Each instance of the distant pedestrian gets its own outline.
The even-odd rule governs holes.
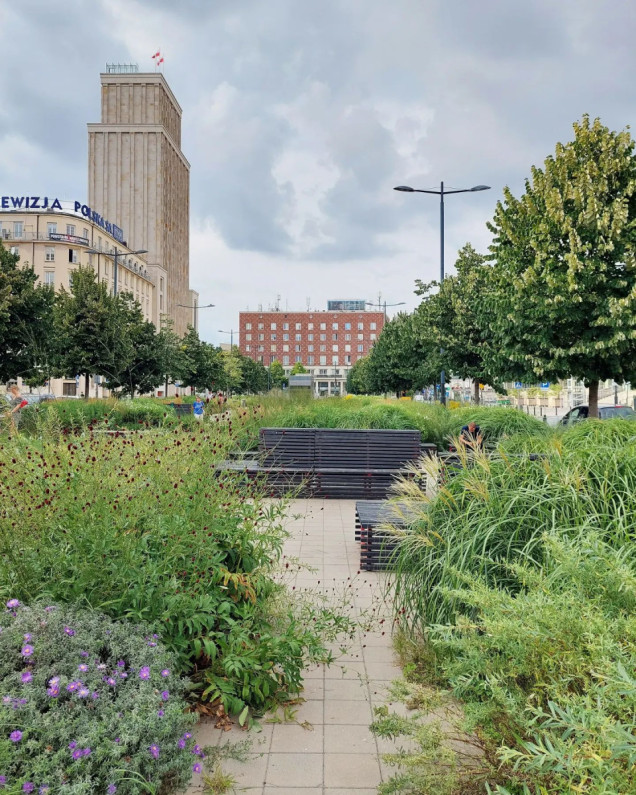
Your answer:
[[[12,429],[17,431],[20,423],[21,414],[21,410],[28,405],[28,401],[23,398],[17,385],[14,384],[9,387],[9,392],[10,396],[9,400],[11,408],[9,415]]]
[[[199,397],[197,397],[193,404],[193,412],[195,417],[198,421],[202,422],[204,418],[204,404],[203,400]]]

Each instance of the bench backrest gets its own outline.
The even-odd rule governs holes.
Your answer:
[[[420,432],[416,430],[402,430],[380,429],[376,430],[305,428],[260,428],[260,448],[265,457],[264,466],[276,466],[315,469],[345,468],[358,469],[380,469],[395,470],[403,468],[405,464],[418,459],[422,453]]]

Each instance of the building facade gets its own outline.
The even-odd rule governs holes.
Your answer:
[[[159,327],[161,316],[165,310],[167,283],[167,272],[158,266],[150,266],[142,255],[136,255],[113,236],[111,223],[109,233],[103,218],[97,221],[82,214],[63,207],[66,202],[56,201],[60,208],[54,210],[26,209],[26,200],[38,197],[0,197],[0,208],[22,205],[13,209],[0,209],[0,236],[3,246],[19,256],[22,267],[32,267],[42,284],[48,285],[57,290],[70,288],[73,272],[81,266],[92,267],[100,280],[113,292],[115,281],[115,252],[117,252],[117,270],[118,292],[129,292],[140,305],[144,318]],[[80,393],[75,378],[52,380],[47,389],[54,394],[71,396]],[[90,386],[97,391],[91,391],[92,396],[102,396],[101,386],[93,381]]]
[[[126,230],[126,244],[130,250],[147,250],[147,262],[167,272],[164,313],[174,320],[175,331],[182,336],[192,322],[191,307],[194,303],[189,286],[189,164],[181,150],[181,109],[162,73],[138,73],[132,66],[130,71],[101,73],[101,122],[88,124],[89,145],[88,166],[88,204],[105,217],[116,219],[118,224]]]
[[[274,361],[279,361],[288,376],[295,363],[300,362],[313,376],[315,393],[320,396],[345,394],[347,374],[356,361],[368,354],[382,330],[385,320],[384,312],[360,310],[354,311],[314,311],[295,312],[279,311],[240,312],[239,317],[239,346],[241,353],[269,367]]]

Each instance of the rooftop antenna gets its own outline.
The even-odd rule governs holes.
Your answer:
[[[306,303],[307,311],[311,310],[310,309],[311,300],[310,297],[306,297]]]

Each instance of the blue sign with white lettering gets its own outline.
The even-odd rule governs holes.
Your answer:
[[[517,389],[521,389],[523,386],[522,382],[514,382],[514,388]]]
[[[540,388],[543,390],[548,390],[550,386],[550,382],[543,382],[540,384]]]

